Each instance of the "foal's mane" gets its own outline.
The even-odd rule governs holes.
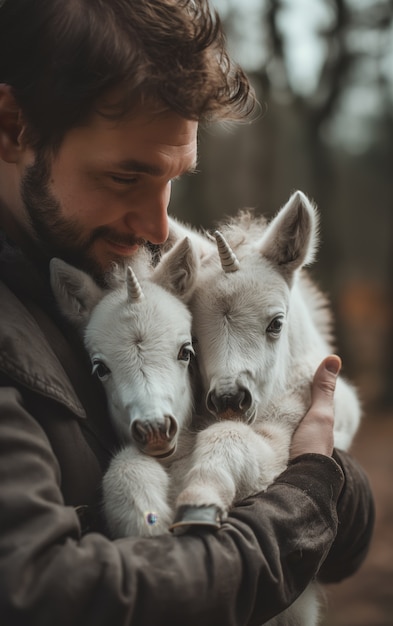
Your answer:
[[[267,219],[263,216],[259,216],[255,214],[255,209],[250,208],[246,208],[241,210],[234,216],[229,217],[224,221],[217,224],[217,228],[234,249],[258,239],[266,229],[267,223]]]

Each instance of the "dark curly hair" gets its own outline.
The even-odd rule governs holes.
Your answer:
[[[227,54],[223,32],[218,15],[209,7],[208,0],[7,0],[0,10],[0,82],[10,85],[27,123],[27,140],[35,147],[57,148],[68,130],[85,122],[93,111],[118,119],[133,108],[135,104],[147,100],[175,111],[186,118],[205,122],[211,120],[235,120],[247,117],[255,107],[254,93],[242,69],[231,61]],[[115,92],[119,95],[115,106],[106,101],[105,96]]]

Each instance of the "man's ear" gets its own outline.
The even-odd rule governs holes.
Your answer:
[[[0,157],[5,161],[9,163],[16,163],[19,159],[25,145],[22,138],[25,127],[23,122],[20,108],[12,92],[12,87],[1,82],[0,87]]]

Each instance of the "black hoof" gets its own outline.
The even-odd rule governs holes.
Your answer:
[[[194,528],[202,528],[216,530],[220,528],[222,520],[222,515],[220,510],[216,505],[206,506],[189,506],[185,505],[178,508],[176,512],[175,519],[169,528],[170,531],[175,534],[182,534]]]

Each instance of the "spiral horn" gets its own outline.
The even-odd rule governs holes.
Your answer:
[[[224,237],[219,231],[215,231],[214,235],[216,239],[217,246],[220,259],[223,270],[227,273],[237,271],[240,265],[238,260],[235,254]]]
[[[127,286],[128,300],[131,302],[136,302],[142,300],[144,296],[142,289],[134,272],[130,266],[128,266],[127,271]]]

